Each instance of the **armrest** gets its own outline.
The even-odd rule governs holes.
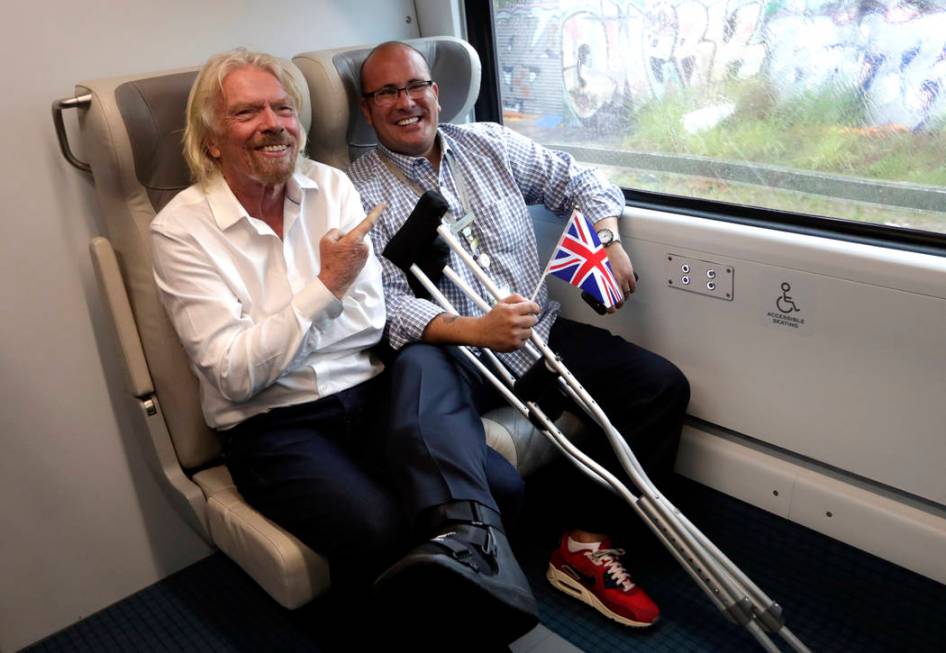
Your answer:
[[[98,237],[90,242],[90,251],[97,279],[115,328],[125,363],[126,379],[129,390],[134,397],[144,398],[154,393],[154,389],[137,328],[116,256],[110,242],[106,238]]]

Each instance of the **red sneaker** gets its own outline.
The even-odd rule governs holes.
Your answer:
[[[659,608],[641,587],[636,586],[619,559],[625,552],[621,549],[611,549],[608,538],[600,543],[597,551],[584,549],[573,553],[568,550],[568,535],[564,534],[560,545],[551,555],[546,577],[554,587],[586,603],[616,622],[633,627],[648,627],[659,619]]]

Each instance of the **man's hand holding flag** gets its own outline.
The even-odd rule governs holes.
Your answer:
[[[616,279],[605,248],[601,243],[594,228],[577,208],[573,212],[563,233],[539,281],[539,286],[548,273],[558,277],[579,288],[602,307],[604,311],[612,312],[623,304],[624,294]]]

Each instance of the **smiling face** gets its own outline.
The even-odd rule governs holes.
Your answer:
[[[246,66],[229,73],[223,81],[216,128],[207,143],[207,149],[211,156],[218,161],[222,174],[230,186],[236,191],[281,184],[287,181],[294,171],[299,152],[300,128],[293,101],[277,78],[268,71],[252,66]]]
[[[380,108],[372,98],[362,98],[361,107],[366,119],[374,128],[381,143],[394,152],[414,156],[425,156],[435,164],[439,163],[439,150],[436,139],[440,106],[438,102],[439,90],[435,82],[420,98],[412,98],[405,92],[401,91],[393,105]],[[403,88],[413,81],[430,80],[430,72],[422,57],[415,51],[402,45],[392,44],[376,49],[363,66],[361,81],[363,92],[373,92],[385,86]]]

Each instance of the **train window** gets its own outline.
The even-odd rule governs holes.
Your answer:
[[[927,0],[493,0],[491,25],[502,119],[507,126],[598,166],[624,188],[745,208],[756,207],[770,214],[785,212],[888,227],[882,232],[919,231],[942,245],[946,225],[946,4]]]

